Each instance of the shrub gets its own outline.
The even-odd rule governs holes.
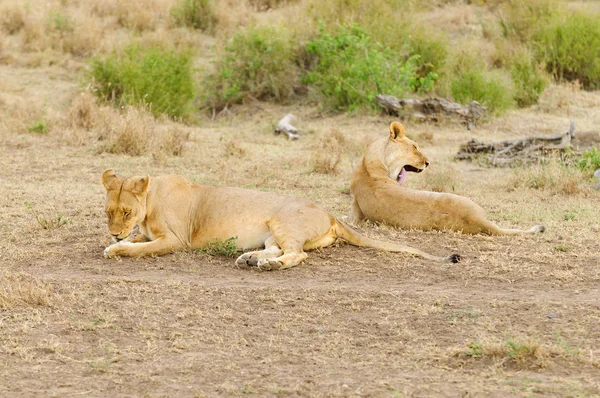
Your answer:
[[[213,108],[224,108],[227,104],[242,103],[250,99],[273,100],[284,102],[290,99],[299,83],[300,70],[294,61],[296,56],[294,42],[285,29],[272,27],[252,27],[238,31],[234,36],[230,44],[225,47],[225,51],[217,62],[216,71],[212,74],[208,75],[204,83],[205,91],[204,96],[207,104]]]
[[[482,69],[473,68],[465,71],[454,77],[451,82],[451,91],[455,100],[461,103],[469,103],[474,100],[478,101],[489,109],[493,113],[499,114],[510,108],[513,104],[514,89],[511,85],[509,80],[500,75],[498,71],[492,72]]]
[[[421,29],[414,29],[411,34],[406,37],[408,52],[408,57],[417,55],[416,63],[418,67],[417,72],[420,78],[424,78],[433,73],[439,76],[445,65],[448,53],[447,48],[447,42],[441,35]],[[427,86],[421,89],[426,90]]]
[[[190,27],[204,31],[212,31],[216,23],[216,17],[212,0],[179,0],[178,4],[171,8],[171,16],[177,25]]]
[[[549,82],[537,66],[529,53],[522,52],[515,55],[510,62],[510,69],[515,89],[514,98],[518,106],[522,107],[526,107],[538,102],[540,96]]]
[[[598,169],[600,169],[600,152],[597,148],[593,147],[588,151],[584,152],[579,159],[577,164],[581,170],[586,171],[593,172]]]
[[[118,104],[148,104],[155,115],[166,114],[172,117],[182,117],[187,115],[191,108],[191,103],[194,97],[195,87],[192,70],[191,54],[187,52],[169,51],[156,48],[143,49],[137,46],[129,46],[121,55],[113,54],[104,59],[97,58],[92,61],[90,74],[93,79],[94,91],[99,97],[109,101],[114,101]]]
[[[353,110],[359,107],[375,107],[374,97],[378,94],[383,93],[401,97],[407,92],[420,88],[425,91],[433,87],[437,74],[430,72],[424,77],[418,77],[418,56],[413,56],[404,61],[399,54],[386,47],[372,41],[367,33],[356,25],[340,27],[335,35],[330,35],[321,30],[320,35],[308,43],[306,49],[307,53],[315,57],[314,64],[306,74],[304,82],[315,85],[333,108]]]
[[[535,37],[535,46],[538,58],[546,64],[548,71],[558,80],[579,80],[585,88],[590,89],[600,88],[600,16],[576,13],[568,15],[564,20],[557,20],[539,32]]]
[[[532,38],[540,28],[546,25],[560,14],[561,10],[557,0],[506,0],[500,8],[500,22],[504,36],[511,39],[515,38],[524,43],[530,42]]]

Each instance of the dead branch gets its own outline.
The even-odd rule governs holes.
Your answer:
[[[399,116],[408,116],[419,120],[428,121],[439,121],[444,118],[458,117],[468,124],[474,123],[478,120],[484,118],[487,112],[487,108],[476,101],[472,101],[469,105],[463,105],[444,98],[427,98],[422,100],[416,99],[397,99],[391,95],[376,95],[376,100],[377,104],[384,108],[388,114]]]
[[[292,123],[295,123],[297,119],[293,114],[287,114],[279,121],[275,129],[274,133],[277,135],[284,132],[290,140],[296,140],[300,137],[297,128],[292,125]]]
[[[518,139],[492,142],[483,142],[473,138],[465,144],[461,145],[454,159],[461,160],[471,160],[482,155],[486,156],[491,165],[498,167],[510,166],[515,162],[527,163],[536,159],[542,155],[546,155],[554,153],[562,153],[568,148],[572,148],[572,143],[576,141],[575,128],[575,122],[571,119],[569,130],[565,133],[546,136],[535,136]]]

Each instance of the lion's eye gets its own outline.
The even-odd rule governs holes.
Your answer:
[[[125,211],[124,214],[125,217],[128,217],[130,215],[130,211]]]

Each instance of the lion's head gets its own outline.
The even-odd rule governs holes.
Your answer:
[[[127,238],[131,233],[134,226],[144,220],[146,212],[146,195],[148,190],[150,178],[148,176],[144,177],[118,178],[113,169],[107,169],[102,176],[102,183],[107,192],[105,209],[108,220],[108,228],[111,235],[118,241]]]
[[[384,161],[389,171],[389,177],[397,181],[400,185],[405,181],[407,172],[422,172],[429,164],[429,160],[421,151],[417,143],[406,137],[404,128],[400,122],[393,122],[390,126],[390,136],[384,151]]]

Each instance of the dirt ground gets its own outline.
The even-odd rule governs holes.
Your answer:
[[[4,126],[0,138],[0,396],[21,397],[52,396],[339,396],[600,396],[600,275],[598,193],[583,187],[567,194],[551,189],[514,188],[515,171],[452,161],[459,144],[472,137],[495,139],[564,131],[572,117],[584,131],[600,124],[600,93],[586,93],[569,86],[551,86],[538,108],[511,112],[470,132],[459,124],[406,124],[408,133],[422,144],[433,165],[425,174],[408,176],[411,186],[427,188],[441,180],[444,188],[473,198],[501,225],[525,228],[544,223],[548,232],[534,236],[504,237],[467,236],[451,232],[406,231],[370,224],[357,226],[366,235],[406,243],[441,256],[458,251],[465,258],[460,264],[438,264],[404,255],[357,248],[343,244],[310,253],[303,265],[279,273],[236,269],[233,258],[187,252],[155,258],[108,260],[101,255],[109,242],[103,208],[104,192],[99,180],[103,170],[112,166],[122,175],[178,173],[198,183],[242,186],[310,197],[342,219],[350,207],[349,185],[352,169],[367,143],[387,133],[388,116],[323,116],[316,109],[254,105],[197,126],[183,126],[191,134],[183,156],[160,159],[96,153],[94,138],[73,143],[58,122],[49,134],[17,133]],[[58,67],[32,69],[1,66],[5,112],[14,98],[42,100],[57,114],[66,113],[80,87]],[[343,134],[338,173],[314,173],[315,146],[335,128]],[[301,116],[302,139],[292,142],[272,134],[273,122],[290,110]]]

